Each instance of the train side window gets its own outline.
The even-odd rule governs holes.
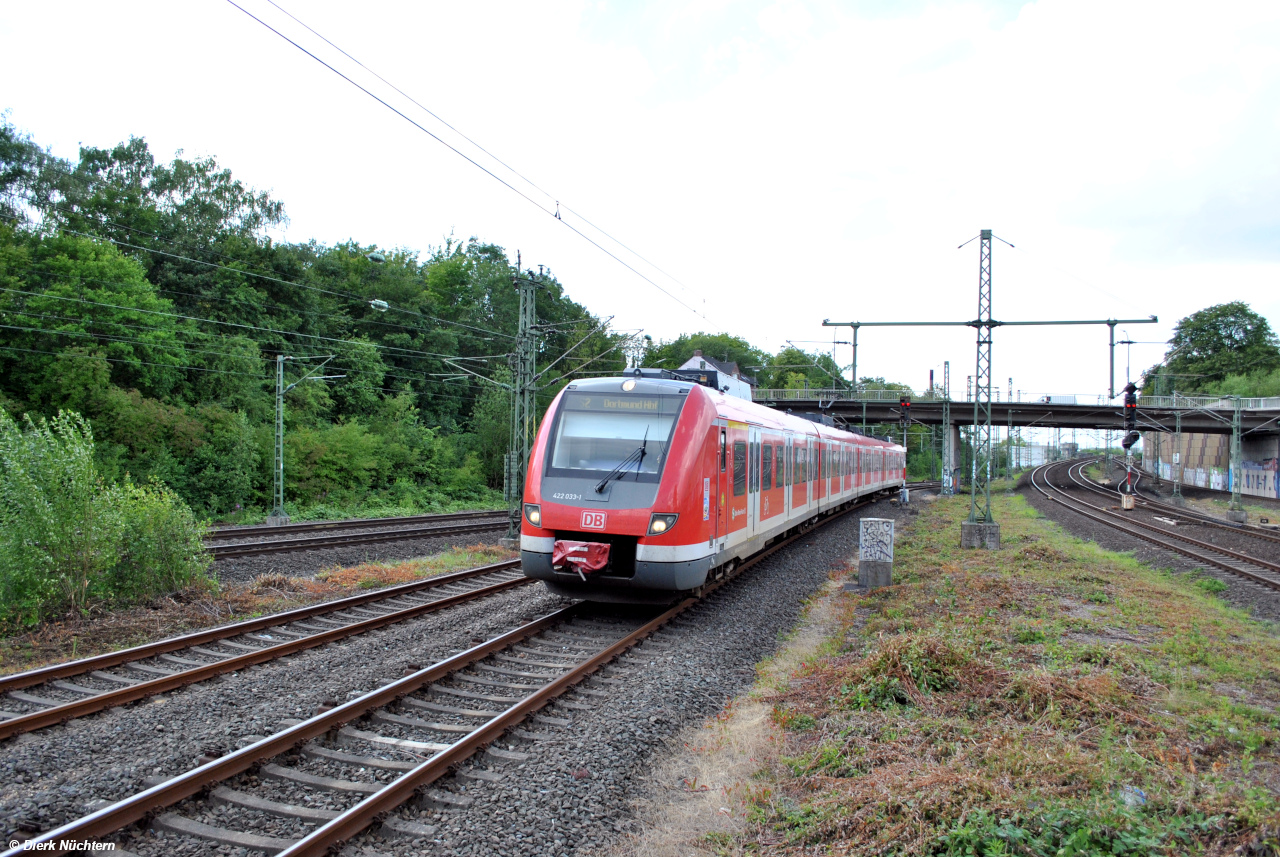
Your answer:
[[[733,490],[735,498],[746,495],[747,481],[747,446],[745,442],[737,441],[733,443]]]
[[[785,464],[784,445],[777,445],[775,452],[775,463],[776,467],[775,484],[778,488],[786,485],[785,476],[786,469]]]
[[[759,478],[759,449],[760,445],[758,441],[754,441],[749,444],[750,461],[748,467],[749,491],[753,493],[758,492],[760,483]]]
[[[719,435],[720,455],[720,472],[723,473],[726,471],[727,446],[727,439],[726,430],[722,428]]]
[[[772,489],[773,485],[772,479],[773,473],[773,461],[772,457],[773,447],[769,444],[764,444],[762,448],[762,459],[760,472],[761,476],[761,490],[767,491]]]

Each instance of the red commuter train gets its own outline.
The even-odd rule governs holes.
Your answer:
[[[843,431],[734,397],[660,370],[636,370],[634,375],[576,381],[561,392],[546,413],[533,445],[525,486],[521,540],[522,570],[561,595],[600,601],[667,601],[718,577],[777,538],[860,497],[905,483],[905,451],[902,446]]]

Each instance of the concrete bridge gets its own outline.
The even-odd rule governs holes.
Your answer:
[[[752,398],[757,403],[798,414],[829,415],[835,424],[857,430],[863,425],[896,424],[901,420],[900,391],[854,391],[833,389],[755,389]],[[1138,429],[1144,432],[1176,432],[1180,426],[1181,432],[1205,434],[1232,434],[1237,400],[1223,397],[1190,397],[1180,396],[1142,396],[1138,403]],[[1000,426],[1120,430],[1123,422],[1121,396],[1107,404],[1070,404],[1057,401],[991,402],[992,426]],[[1239,430],[1243,435],[1280,435],[1280,397],[1240,400]],[[913,424],[942,425],[944,408],[941,398],[911,392],[910,418]],[[949,411],[952,426],[973,424],[974,402],[951,400]]]

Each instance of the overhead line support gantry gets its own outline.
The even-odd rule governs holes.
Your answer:
[[[994,319],[992,312],[991,245],[993,231],[985,228],[980,234],[979,303],[977,319],[966,321],[860,322],[833,322],[824,318],[823,326],[849,326],[853,328],[853,365],[856,385],[856,346],[859,327],[897,327],[966,326],[976,328],[977,338],[974,402],[974,448],[970,466],[971,506],[968,520],[962,524],[961,543],[963,547],[979,547],[995,549],[999,547],[999,526],[991,512],[990,493],[990,467],[992,459],[991,384],[993,331],[996,327],[1013,326],[1106,325],[1110,328],[1111,370],[1111,393],[1114,398],[1114,329],[1117,324],[1157,323],[1155,314],[1146,319],[1001,321]]]

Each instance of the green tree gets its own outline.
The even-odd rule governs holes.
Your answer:
[[[74,236],[20,233],[0,224],[0,311],[3,315],[4,351],[0,351],[1,385],[23,399],[56,407],[68,405],[78,385],[73,381],[70,394],[63,372],[76,373],[67,360],[55,359],[60,352],[72,359],[95,359],[110,365],[110,382],[163,398],[183,383],[186,345],[179,337],[181,326],[169,302],[159,297],[140,266],[110,245]]]
[[[713,334],[699,332],[694,334],[683,334],[675,339],[658,343],[648,350],[645,358],[647,366],[671,369],[677,368],[693,356],[695,351],[721,362],[736,363],[745,374],[751,374],[748,367],[767,365],[768,355],[742,338],[728,334]]]
[[[832,356],[822,352],[810,353],[793,346],[787,346],[766,361],[763,369],[758,372],[758,386],[769,388],[796,388],[805,387],[821,389],[843,388],[848,386]]]
[[[1269,372],[1280,367],[1280,343],[1266,319],[1253,311],[1241,300],[1209,307],[1180,320],[1170,341],[1163,368],[1157,368],[1149,377],[1170,376],[1178,390],[1207,391],[1231,375]]]
[[[511,373],[505,368],[494,374],[495,384],[487,386],[482,392],[472,412],[471,431],[475,441],[475,449],[485,475],[486,484],[492,489],[502,489],[504,482],[504,459],[509,447],[511,411],[511,392],[498,385],[511,383]]]

